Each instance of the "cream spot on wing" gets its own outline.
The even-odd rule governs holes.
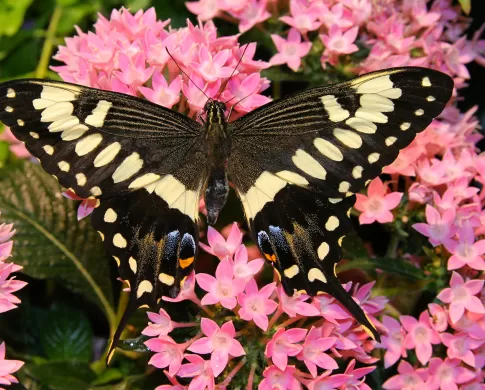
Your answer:
[[[244,198],[243,205],[248,216],[253,217],[263,208],[266,203],[273,201],[276,194],[287,185],[286,181],[267,171],[264,171],[258,178],[252,187],[248,191],[246,194],[242,195],[241,199]]]
[[[430,87],[432,85],[430,80],[429,77],[423,77],[421,84],[424,87]]]
[[[275,175],[286,181],[293,184],[300,185],[304,186],[309,184],[309,182],[302,176],[294,172],[286,170],[278,172]]]
[[[422,116],[424,114],[424,110],[420,109],[419,109],[415,111],[415,115],[418,116]]]
[[[29,132],[30,136],[35,139],[39,139],[39,134],[35,132]]]
[[[129,266],[132,271],[132,272],[136,274],[137,270],[137,264],[136,260],[132,257],[130,257],[128,261],[129,262]]]
[[[69,115],[69,116],[64,117],[55,121],[51,123],[48,127],[49,132],[62,132],[71,128],[79,124],[79,120],[77,117]]]
[[[365,94],[360,97],[360,104],[362,108],[379,112],[392,112],[394,109],[394,103],[389,99],[385,97],[381,96],[377,94]]]
[[[104,217],[104,221],[108,223],[112,223],[116,221],[117,219],[117,214],[112,208],[108,208],[105,213]]]
[[[352,176],[356,179],[360,179],[362,177],[363,167],[361,166],[355,166],[352,171]]]
[[[52,155],[53,155],[54,151],[54,148],[50,145],[46,145],[42,147],[47,154]]]
[[[6,112],[12,113],[14,110],[12,107],[8,106],[6,106],[5,109]]]
[[[160,180],[160,175],[153,173],[148,173],[139,177],[130,183],[129,186],[130,189],[136,189],[144,187],[150,184],[156,182],[159,178]]]
[[[66,87],[72,89],[70,90],[66,89],[53,86],[54,85],[45,85],[44,83],[40,98],[45,100],[57,102],[67,102],[76,100],[77,93],[81,90],[79,88],[72,86]]]
[[[370,164],[374,163],[378,161],[380,157],[380,154],[378,153],[371,153],[370,155],[369,153],[368,160]]]
[[[7,89],[7,92],[6,97],[9,98],[15,98],[16,96],[16,95],[15,91],[11,88]]]
[[[339,192],[343,193],[347,193],[349,191],[350,187],[350,183],[346,181],[342,181],[339,185]]]
[[[363,142],[361,137],[356,133],[350,130],[346,130],[338,128],[335,128],[333,131],[334,136],[341,142],[346,146],[350,148],[357,149],[361,147]]]
[[[159,280],[164,284],[169,286],[173,285],[175,281],[174,277],[165,273],[160,273],[159,276]]]
[[[61,135],[61,139],[65,141],[71,141],[79,138],[84,135],[84,133],[88,131],[88,127],[82,124],[79,124],[62,131]]]
[[[354,129],[362,133],[369,134],[373,134],[377,131],[377,126],[371,121],[366,119],[353,117],[348,119],[345,123]]]
[[[302,149],[298,149],[292,157],[293,162],[297,167],[310,176],[320,179],[325,180],[327,172],[323,166],[309,154]]]
[[[137,290],[137,298],[139,298],[145,293],[151,293],[153,289],[153,286],[151,282],[147,280],[144,280],[140,282],[140,283]]]
[[[93,134],[91,134],[78,141],[75,147],[75,151],[78,156],[83,156],[89,153],[95,149],[101,142],[103,138],[101,134],[97,133]]]
[[[94,187],[92,187],[90,191],[93,196],[100,196],[102,193],[101,189],[99,188],[101,187],[96,186]]]
[[[68,172],[70,168],[70,164],[68,162],[64,161],[60,161],[57,165],[61,171]]]
[[[389,74],[377,77],[367,76],[368,77],[373,77],[373,78],[358,85],[357,86],[357,93],[361,94],[368,93],[378,93],[387,90],[392,89],[394,85],[390,78]],[[362,78],[359,78],[350,83],[354,84],[362,80]],[[366,76],[363,76],[365,80]]]
[[[397,99],[401,97],[402,95],[402,90],[399,88],[392,88],[390,89],[378,92],[379,95],[392,99]]]
[[[404,122],[400,125],[400,129],[403,131],[405,131],[409,129],[411,125],[409,122]]]
[[[329,202],[333,204],[335,204],[339,203],[344,199],[340,198],[329,198]]]
[[[71,116],[74,110],[74,105],[69,102],[60,102],[49,106],[42,111],[41,116],[41,122],[53,122],[63,118]]]
[[[318,280],[324,283],[327,283],[327,280],[325,276],[321,270],[317,268],[312,268],[308,273],[308,278],[310,282],[315,282],[313,281]]]
[[[371,110],[363,108],[359,108],[355,113],[355,117],[366,120],[376,123],[387,123],[388,121],[388,117],[384,114],[381,112],[373,110]]]
[[[75,175],[78,186],[84,186],[86,183],[87,179],[84,173],[79,173]]]
[[[96,157],[93,164],[96,168],[104,166],[113,161],[121,149],[121,144],[118,142],[114,142],[102,150]]]
[[[19,119],[18,118],[17,123],[18,125],[22,127],[23,125],[24,127],[25,123],[23,120]]]
[[[425,99],[429,102],[432,102],[436,100],[434,96],[429,96]]]
[[[390,146],[394,144],[397,140],[397,138],[392,136],[385,138],[385,142],[386,146]]]
[[[143,161],[137,152],[133,152],[130,156],[126,157],[123,161],[117,168],[114,172],[112,176],[114,183],[118,183],[127,179],[131,177],[137,173],[141,169],[143,165]]]
[[[85,123],[98,128],[103,126],[104,122],[109,110],[112,106],[111,102],[103,100],[100,100],[95,108],[93,110],[91,114],[85,118]]]
[[[322,242],[318,248],[317,252],[319,260],[324,260],[325,258],[328,254],[330,250],[329,244],[325,242]]]
[[[326,230],[330,231],[334,231],[339,225],[339,221],[337,217],[333,216],[329,217],[325,225]]]
[[[118,267],[119,267],[121,263],[119,258],[116,256],[112,256],[116,262]]]
[[[339,148],[330,142],[324,139],[320,138],[316,138],[314,141],[314,145],[320,153],[324,155],[326,157],[334,161],[342,161],[343,159],[343,155]]]
[[[126,248],[127,246],[127,242],[125,238],[119,233],[116,233],[113,238],[113,243],[116,247],[121,248]]]
[[[292,265],[292,266],[288,268],[283,271],[285,276],[291,279],[299,273],[299,267],[296,265]]]
[[[102,241],[104,241],[105,237],[103,233],[101,231],[97,231],[100,236]]]
[[[336,97],[333,95],[328,95],[321,97],[322,105],[323,103],[324,108],[328,115],[330,120],[334,122],[339,122],[347,119],[350,115],[349,111],[344,109],[338,102]]]

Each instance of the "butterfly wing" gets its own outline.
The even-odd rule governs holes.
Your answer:
[[[312,296],[325,291],[340,300],[354,316],[378,337],[377,333],[360,308],[341,286],[336,278],[334,267],[341,257],[341,241],[351,227],[349,212],[355,201],[354,193],[360,190],[371,180],[381,173],[383,167],[393,162],[401,149],[409,145],[419,131],[424,130],[443,109],[451,96],[453,85],[451,78],[440,72],[423,68],[395,68],[371,73],[343,83],[304,91],[285,99],[267,104],[232,123],[228,129],[232,139],[232,147],[228,170],[242,202],[253,235],[268,260],[272,261],[281,278],[286,292],[291,295],[294,290],[304,290]]]
[[[59,82],[32,79],[12,81],[0,85],[0,120],[10,127],[13,133],[40,162],[45,170],[56,177],[61,184],[83,198],[96,198],[99,202],[92,215],[92,224],[100,232],[106,249],[117,261],[121,277],[129,283],[131,288],[130,303],[116,334],[116,342],[130,313],[141,305],[153,305],[162,293],[173,297],[177,295],[182,281],[191,271],[198,243],[197,223],[200,191],[206,180],[206,172],[199,167],[207,165],[202,140],[202,127],[196,122],[174,111],[131,96]]]

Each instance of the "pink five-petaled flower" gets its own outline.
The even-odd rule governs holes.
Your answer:
[[[125,52],[121,51],[118,53],[119,57],[119,66],[121,70],[113,72],[119,80],[125,84],[130,86],[133,88],[137,88],[142,85],[148,80],[149,80],[155,68],[151,67],[146,68],[145,56],[143,52],[139,52],[130,58]]]
[[[368,385],[364,383],[365,379],[365,375],[366,375],[372,372],[376,369],[376,366],[363,367],[355,369],[356,360],[352,359],[348,365],[344,373],[345,374],[350,376],[349,380],[340,388],[343,390],[350,390],[354,389],[365,390],[372,390]]]
[[[271,37],[278,51],[270,60],[271,65],[277,65],[286,63],[295,73],[299,68],[301,63],[301,58],[308,54],[311,48],[312,42],[301,42],[301,35],[295,28],[291,28],[288,34],[288,39],[286,40],[278,35],[272,33]]]
[[[485,343],[485,340],[479,340],[472,338],[469,334],[465,333],[452,334],[446,333],[442,333],[440,336],[443,343],[447,347],[447,356],[451,359],[459,359],[469,365],[469,366],[479,368],[480,364],[477,364],[477,360],[475,355],[473,351],[481,346]]]
[[[309,332],[302,347],[302,351],[298,354],[297,359],[303,361],[311,374],[315,378],[317,375],[317,366],[328,370],[337,369],[338,366],[334,359],[324,352],[332,347],[336,341],[336,337],[322,337],[321,329],[319,329],[312,327]]]
[[[472,380],[475,376],[473,372],[463,367],[460,367],[460,360],[456,359],[446,359],[443,361],[439,358],[431,358],[429,365],[429,371],[430,377],[427,386],[432,389],[453,390],[458,390],[458,385]]]
[[[387,390],[422,390],[426,388],[426,383],[428,376],[427,369],[414,369],[408,361],[401,360],[398,367],[398,374],[390,378],[384,383],[382,387]]]
[[[237,225],[237,223],[234,223],[228,236],[227,240],[215,229],[209,226],[207,234],[207,238],[209,245],[206,245],[202,243],[199,243],[202,249],[211,254],[217,257],[222,261],[227,255],[232,257],[240,246],[242,242],[243,235]]]
[[[404,345],[404,342],[406,334],[400,323],[395,319],[388,316],[383,316],[383,325],[387,330],[387,334],[383,335],[381,344],[385,351],[384,360],[384,367],[387,368],[393,365],[402,357],[407,357],[406,349]]]
[[[264,259],[258,258],[248,262],[248,253],[247,249],[245,245],[240,245],[236,252],[234,256],[234,260],[229,258],[228,260],[234,267],[234,278],[241,279],[247,281],[251,279],[255,275],[258,273],[264,264]]]
[[[186,354],[185,358],[191,363],[183,364],[177,374],[179,376],[184,378],[189,377],[193,377],[188,388],[190,390],[196,390],[205,389],[214,390],[215,388],[214,374],[212,370],[210,361],[205,361],[201,356],[197,355],[190,354]]]
[[[28,284],[25,282],[16,280],[12,278],[9,279],[11,273],[23,268],[13,263],[4,263],[0,256],[0,313],[2,313],[13,309],[17,307],[16,304],[18,304],[22,301],[12,293],[16,292],[21,289]]]
[[[213,321],[206,318],[202,318],[201,323],[201,331],[207,336],[195,341],[188,349],[189,351],[204,354],[211,353],[211,367],[215,377],[217,377],[225,368],[229,359],[229,355],[233,357],[238,357],[246,354],[239,341],[234,339],[236,332],[232,321],[226,322],[220,327]]]
[[[465,309],[471,312],[481,314],[485,313],[484,305],[476,295],[482,290],[484,284],[484,280],[470,280],[465,283],[462,276],[456,272],[453,271],[450,282],[450,288],[446,288],[438,294],[437,298],[444,302],[449,304],[449,315],[452,323],[459,321],[465,312]]]
[[[207,305],[219,303],[224,307],[228,309],[233,309],[237,303],[236,296],[243,291],[246,283],[243,279],[234,279],[233,265],[229,261],[225,260],[219,263],[216,270],[215,278],[211,275],[202,273],[196,274],[196,279],[201,288],[208,292],[201,300],[202,305]]]
[[[311,381],[302,381],[308,388],[310,390],[331,390],[340,389],[344,385],[352,378],[350,375],[342,374],[330,375],[331,371],[327,371],[315,379]]]
[[[316,316],[320,314],[319,309],[313,305],[309,303],[305,302],[309,297],[309,295],[298,292],[295,292],[291,297],[287,295],[284,291],[283,287],[281,285],[277,288],[277,292],[279,300],[279,311],[283,311],[290,317],[294,317],[297,315],[312,316]]]
[[[189,300],[199,305],[200,301],[195,293],[195,271],[192,271],[189,275],[181,284],[181,290],[176,298],[172,298],[164,296],[161,298],[165,301],[170,302],[180,302],[184,300]]]
[[[281,370],[284,371],[288,363],[288,356],[297,356],[302,350],[302,346],[297,344],[305,338],[307,331],[306,329],[298,328],[294,328],[287,331],[283,328],[279,328],[272,338],[270,342],[266,345],[265,354],[268,358],[272,358],[273,363]]]
[[[158,368],[162,368],[169,367],[169,373],[172,377],[177,373],[181,365],[183,358],[183,346],[177,344],[170,336],[161,336],[145,341],[145,345],[151,350],[156,352],[149,361],[150,364]]]
[[[368,196],[360,194],[356,194],[357,198],[355,205],[356,209],[362,212],[362,213],[359,217],[360,224],[369,224],[376,221],[382,223],[392,222],[394,218],[390,210],[391,210],[398,206],[404,193],[394,192],[387,194],[387,185],[383,184],[382,180],[378,177],[369,184],[368,191]]]
[[[152,88],[143,87],[143,86],[138,87],[139,91],[145,96],[145,98],[152,102],[165,107],[170,108],[175,104],[179,102],[182,83],[181,78],[177,77],[168,85],[167,81],[162,73],[157,72],[153,74],[152,81]]]
[[[455,217],[456,214],[455,209],[451,208],[444,211],[442,216],[437,209],[428,204],[425,211],[427,223],[417,223],[412,226],[413,228],[423,235],[429,238],[430,243],[434,246],[442,244],[452,238],[456,234]]]
[[[485,270],[485,261],[482,255],[485,254],[485,240],[480,240],[475,242],[475,236],[473,228],[470,224],[466,224],[458,230],[459,241],[452,240],[448,240],[444,243],[446,248],[452,255],[448,261],[448,270],[458,269],[466,265],[477,270]]]
[[[321,34],[320,37],[325,46],[325,50],[322,58],[330,57],[330,64],[335,64],[337,61],[337,57],[342,54],[350,54],[358,51],[358,47],[353,43],[357,36],[359,28],[357,26],[350,29],[344,33],[338,26],[339,25],[333,24],[327,34]]]
[[[212,54],[205,45],[200,45],[198,56],[198,61],[194,61],[190,63],[191,68],[201,75],[206,81],[213,82],[219,79],[228,78],[233,72],[235,68],[225,66],[231,58],[231,51],[228,49],[222,50],[213,56]]]
[[[15,372],[21,368],[24,364],[24,362],[16,360],[9,360],[5,359],[5,355],[6,349],[4,341],[0,346],[0,385],[10,385],[13,383],[18,383],[18,380],[14,376],[10,375]]]
[[[245,288],[245,293],[238,294],[238,302],[241,307],[238,312],[239,316],[244,320],[248,321],[253,320],[256,325],[264,331],[266,331],[268,327],[268,318],[267,316],[275,311],[278,305],[275,301],[271,300],[270,297],[275,288],[275,283],[268,284],[258,291],[258,288],[255,279],[251,277]]]
[[[152,322],[149,322],[149,324],[142,332],[142,334],[153,337],[162,335],[163,336],[167,335],[174,329],[174,325],[168,313],[163,309],[161,307],[158,314],[153,312],[147,312],[147,315]]]
[[[406,336],[404,343],[407,349],[415,349],[417,358],[423,365],[427,363],[431,357],[432,353],[432,344],[440,344],[439,334],[431,327],[429,315],[427,311],[423,311],[419,317],[419,321],[410,316],[401,316],[400,320],[403,326],[408,333]]]
[[[274,365],[273,365],[266,368],[263,373],[264,378],[259,385],[258,390],[266,390],[285,389],[298,390],[302,388],[301,384],[295,378],[296,370],[294,366],[287,366],[285,370],[281,370]]]

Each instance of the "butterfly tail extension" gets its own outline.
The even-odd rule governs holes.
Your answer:
[[[132,313],[140,307],[155,307],[162,295],[176,297],[184,280],[191,272],[197,252],[198,235],[197,226],[193,220],[176,209],[171,209],[161,198],[151,197],[149,191],[137,190],[129,194],[113,198],[102,199],[92,215],[92,224],[102,237],[105,248],[117,263],[120,276],[130,289],[130,299],[110,346],[109,362],[112,356],[124,328]]]

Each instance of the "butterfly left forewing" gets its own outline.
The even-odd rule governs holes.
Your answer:
[[[440,72],[423,68],[394,68],[365,75],[345,83],[303,91],[291,97],[265,105],[232,123],[228,129],[232,138],[232,147],[228,167],[229,174],[241,199],[252,232],[266,258],[272,262],[281,275],[283,285],[289,295],[295,290],[304,290],[313,296],[322,291],[334,295],[378,339],[377,333],[360,308],[342,288],[335,275],[334,268],[341,256],[340,244],[351,227],[348,213],[355,200],[354,194],[381,173],[383,167],[393,162],[400,150],[408,145],[420,131],[424,130],[443,109],[451,96],[453,85],[451,78]]]

